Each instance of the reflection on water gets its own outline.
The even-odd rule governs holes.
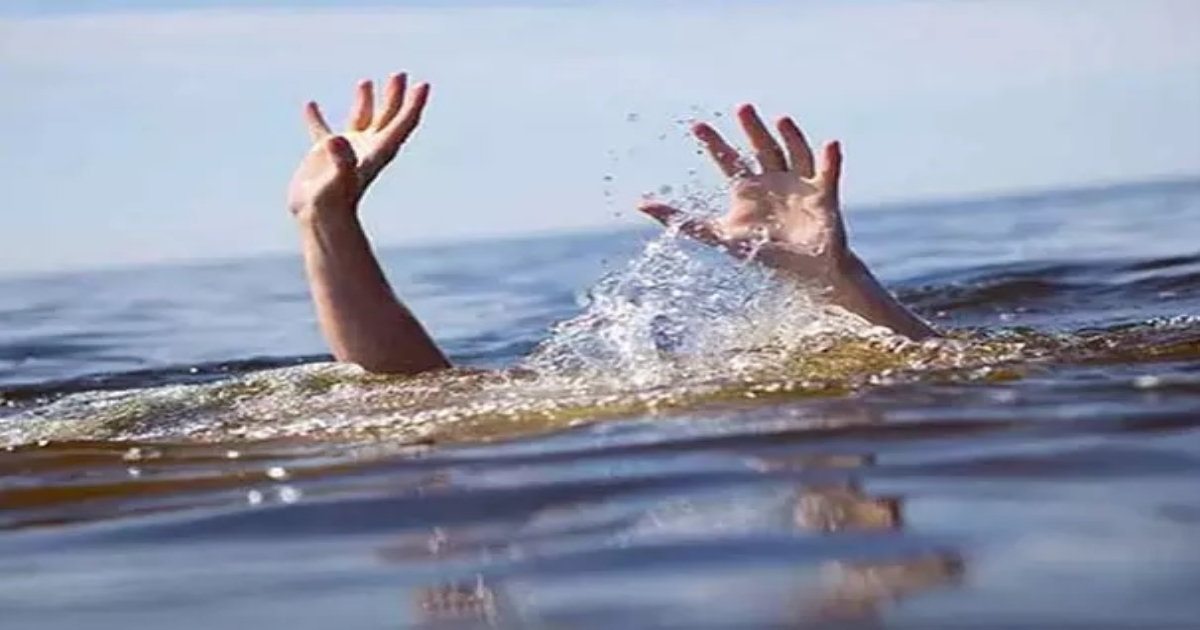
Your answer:
[[[729,505],[695,505],[685,501],[653,506],[604,535],[614,544],[628,545],[641,539],[692,538],[711,532],[705,530],[725,519],[700,518],[719,514],[723,509],[762,511],[738,517],[754,529],[769,529],[796,536],[834,536],[846,532],[886,535],[903,529],[903,498],[888,496],[873,496],[863,491],[856,469],[873,465],[873,454],[847,455],[756,456],[746,452],[744,468],[768,476],[804,477],[811,471],[829,479],[790,485],[763,506],[747,505],[740,499]],[[820,627],[832,621],[879,621],[882,607],[922,591],[954,585],[964,573],[964,561],[958,553],[943,548],[896,554],[881,560],[828,560],[816,563],[798,556],[794,572],[809,578],[799,582],[790,575],[782,581],[794,584],[795,590],[780,587],[780,572],[730,572],[709,576],[702,590],[717,593],[725,591],[752,595],[759,623],[776,627]],[[548,627],[580,620],[556,619],[552,611],[538,611],[538,584],[536,580],[509,589],[506,576],[477,573],[468,577],[411,588],[412,616],[433,628],[466,625],[489,628]],[[553,520],[588,520],[578,515],[591,508],[587,504],[536,513],[526,522],[502,528],[470,526],[439,526],[399,537],[379,553],[385,560],[399,565],[469,558],[520,558],[524,563],[538,560],[540,548],[561,549],[563,531],[552,537],[537,530]],[[585,536],[597,528],[572,528],[570,535]],[[836,419],[826,424],[845,426],[858,423]],[[629,617],[623,623],[644,623],[647,619]],[[671,612],[669,618],[678,620],[680,612]],[[590,622],[585,627],[604,627]]]

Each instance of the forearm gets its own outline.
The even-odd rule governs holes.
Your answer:
[[[858,257],[851,252],[836,277],[831,283],[830,302],[855,314],[875,325],[888,328],[896,333],[917,341],[939,335],[935,330],[899,302],[891,293],[887,291]]]
[[[389,285],[360,223],[353,212],[321,213],[314,212],[300,221],[306,272],[320,327],[336,359],[357,364],[370,372],[412,374],[449,367],[449,363],[417,319],[397,298]]]

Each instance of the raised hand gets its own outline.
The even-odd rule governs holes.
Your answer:
[[[429,95],[429,84],[421,83],[408,90],[406,74],[391,75],[386,83],[382,100],[377,107],[372,81],[358,83],[355,102],[344,131],[336,135],[328,125],[318,105],[312,101],[306,104],[304,114],[314,144],[294,173],[288,192],[288,205],[294,215],[303,218],[315,212],[354,212],[365,191],[384,168],[389,164],[418,125]]]
[[[731,200],[728,215],[717,219],[691,217],[679,209],[659,203],[646,202],[638,209],[667,225],[679,225],[682,232],[701,241],[721,247],[740,258],[753,257],[764,264],[806,278],[825,282],[841,271],[851,258],[839,206],[838,190],[842,161],[840,145],[834,141],[824,146],[820,165],[816,165],[812,149],[796,123],[789,117],[779,118],[777,128],[784,147],[779,144],[750,104],[737,108],[737,116],[754,152],[753,164],[741,157],[714,128],[704,123],[695,124],[692,131],[705,147],[722,173],[731,179]]]
[[[400,73],[389,78],[382,101],[376,108],[373,83],[365,80],[358,85],[355,103],[345,129],[340,135],[331,130],[315,102],[306,104],[305,115],[314,143],[295,172],[288,190],[289,209],[299,222],[306,273],[321,329],[335,357],[374,372],[410,374],[448,367],[449,362],[411,311],[397,298],[385,276],[356,212],[365,190],[396,155],[418,124],[430,92],[427,83],[406,90],[406,76]]]
[[[684,234],[724,249],[737,257],[754,259],[794,279],[822,287],[828,300],[870,322],[915,340],[937,335],[935,331],[890,295],[849,247],[838,198],[843,156],[838,142],[825,143],[819,165],[801,129],[788,116],[778,120],[777,126],[782,148],[751,105],[742,105],[736,114],[754,153],[753,163],[743,159],[711,126],[700,122],[692,129],[724,175],[731,179],[730,211],[723,217],[714,219],[694,217],[668,205],[651,202],[643,203],[639,209],[664,224],[677,225]]]

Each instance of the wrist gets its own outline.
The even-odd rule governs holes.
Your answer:
[[[830,286],[829,302],[858,315],[874,325],[890,328],[893,332],[915,341],[937,336],[938,332],[906,308],[885,288],[860,258],[852,252],[847,251],[839,272]]]
[[[865,264],[854,252],[847,250],[843,255],[839,256],[833,268],[833,272],[826,283],[830,291],[829,298],[836,303],[854,299],[878,286],[878,282]]]
[[[852,251],[848,249],[837,257],[832,267],[831,282],[835,287],[840,286],[859,285],[864,280],[872,276],[865,263]]]
[[[308,203],[292,206],[291,212],[302,229],[320,229],[351,227],[359,224],[356,204],[350,203],[337,204],[323,203]]]

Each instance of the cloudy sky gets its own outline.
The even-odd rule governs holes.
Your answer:
[[[0,151],[5,195],[0,217],[0,273],[114,265],[172,259],[215,258],[294,250],[295,233],[281,201],[290,170],[307,146],[298,108],[313,97],[340,119],[355,80],[403,69],[435,85],[425,125],[365,206],[365,216],[376,239],[385,244],[437,241],[473,236],[602,226],[639,221],[629,209],[647,189],[717,186],[718,181],[684,132],[686,119],[722,115],[738,102],[755,101],[771,114],[792,113],[816,139],[838,137],[846,143],[848,202],[861,205],[1200,174],[1200,3],[1193,0],[876,0],[506,1],[338,2],[262,0],[248,2],[6,1],[0,8],[0,114],[6,128]]]

